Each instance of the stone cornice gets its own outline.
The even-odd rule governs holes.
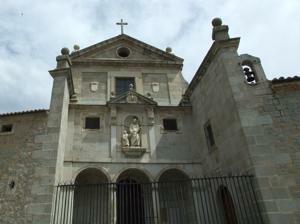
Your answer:
[[[92,58],[88,59],[82,59],[77,61],[73,61],[73,66],[79,65],[84,66],[123,66],[125,65],[129,67],[136,67],[140,66],[145,67],[168,67],[182,69],[183,65],[184,64],[176,62],[168,61],[160,61],[152,60],[154,61],[144,60],[134,60],[114,59],[115,60],[109,59],[97,59]]]
[[[205,57],[194,76],[187,89],[184,95],[184,97],[189,98],[199,82],[206,73],[207,70],[214,58],[221,49],[228,48],[235,48],[237,49],[239,45],[240,38],[230,38],[232,39],[225,40],[215,41],[212,45]]]
[[[50,75],[54,78],[59,77],[65,77],[67,80],[69,92],[69,94],[71,97],[74,93],[74,88],[72,75],[71,70],[71,68],[56,68],[58,69],[51,70],[49,71]]]

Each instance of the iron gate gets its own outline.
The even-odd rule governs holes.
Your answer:
[[[55,194],[55,200],[52,223],[55,224],[167,224],[199,224],[212,223],[243,224],[247,223],[256,224],[264,223],[259,209],[253,187],[253,176],[233,176],[231,177],[212,177],[164,182],[140,183],[133,181],[127,181],[116,183],[106,183],[91,185],[60,185],[56,187]]]

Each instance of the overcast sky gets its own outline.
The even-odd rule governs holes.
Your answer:
[[[1,0],[0,19],[0,113],[49,107],[52,84],[52,79],[47,70],[54,69],[56,64],[55,57],[60,54],[60,49],[65,46],[72,50],[74,43],[83,48],[120,34],[120,28],[114,24],[122,18],[130,24],[125,28],[125,33],[144,42],[164,50],[168,46],[172,47],[173,53],[185,59],[184,63],[183,74],[186,79],[190,81],[212,43],[211,36],[211,20],[215,17],[221,17],[224,24],[229,25],[229,32],[231,37],[241,37],[239,53],[247,53],[261,58],[262,64],[269,79],[281,76],[290,76],[299,75],[300,29],[300,0],[166,0],[77,0],[73,1],[51,0],[47,1],[33,0]]]

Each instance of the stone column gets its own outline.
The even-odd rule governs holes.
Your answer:
[[[154,123],[155,123],[154,119],[155,119],[154,115],[154,111],[153,107],[148,107],[147,110],[148,125],[149,135],[149,149],[151,157],[156,157],[155,150],[156,146],[155,133],[155,128]]]
[[[111,158],[115,158],[116,157],[116,153],[117,137],[117,119],[116,121],[117,111],[116,106],[112,105],[110,109],[111,109],[111,134],[110,151],[110,156]]]
[[[32,223],[49,224],[51,219],[51,213],[53,216],[53,206],[55,198],[53,193],[54,191],[54,186],[58,184],[61,176],[61,172],[63,165],[64,153],[66,141],[68,121],[69,92],[68,81],[70,77],[70,61],[66,51],[62,51],[63,55],[57,57],[57,68],[49,72],[53,78],[53,86],[51,98],[50,109],[48,116],[47,127],[47,131],[43,139],[43,143],[42,150],[36,152],[33,156],[35,160],[40,161],[40,166],[36,169],[34,174],[36,178],[32,188],[32,196],[33,200],[31,204],[29,204],[29,212],[32,217]]]

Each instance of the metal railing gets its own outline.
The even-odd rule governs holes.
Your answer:
[[[56,187],[55,194],[52,224],[163,224],[195,224],[216,223],[233,224],[242,223],[261,224],[263,222],[253,187],[253,176],[233,176],[231,177],[209,177],[193,179],[163,182],[139,183],[132,180],[128,180],[117,183],[106,183],[91,185],[60,185]]]

